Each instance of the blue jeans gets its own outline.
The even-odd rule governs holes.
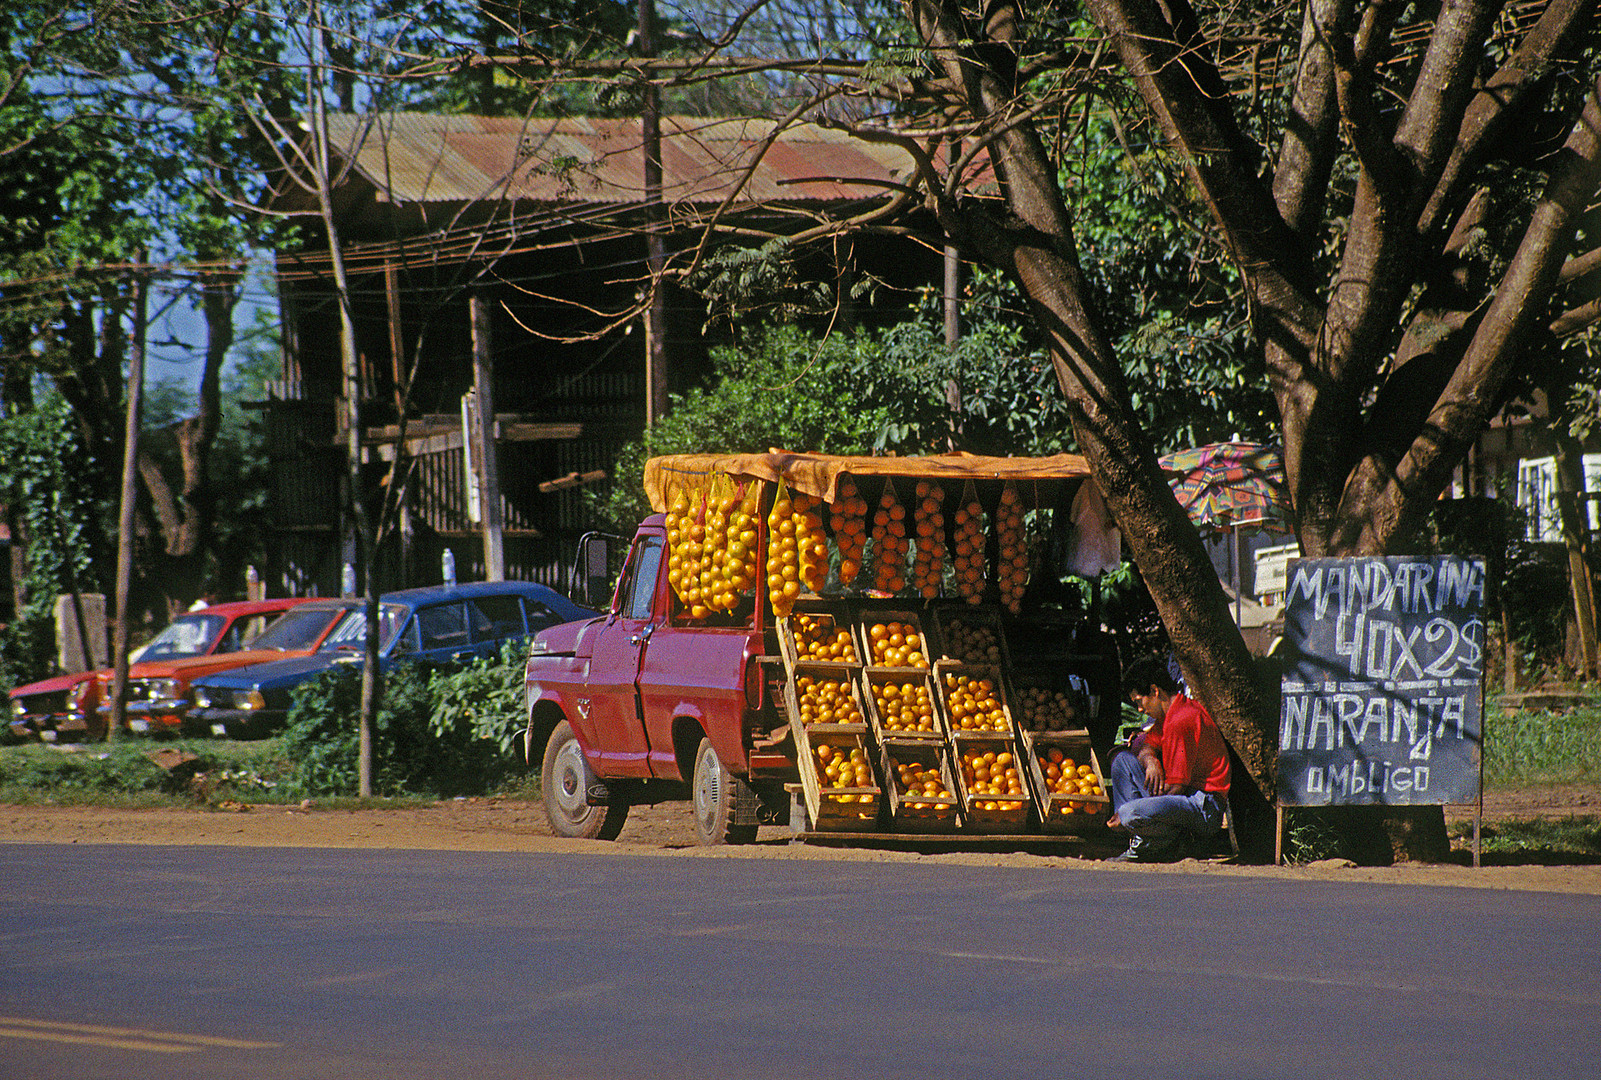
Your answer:
[[[1146,784],[1144,768],[1134,753],[1120,749],[1114,755],[1109,768],[1112,800],[1119,822],[1135,836],[1130,848],[1157,850],[1186,835],[1205,837],[1215,833],[1223,826],[1224,798],[1212,793],[1198,792],[1187,795],[1151,795]]]

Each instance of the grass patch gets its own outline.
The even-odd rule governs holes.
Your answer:
[[[1486,789],[1568,784],[1601,780],[1601,702],[1563,712],[1519,712],[1507,715],[1493,699],[1485,704],[1484,781]]]
[[[1575,815],[1560,819],[1512,819],[1482,823],[1480,835],[1481,862],[1486,865],[1565,865],[1601,863],[1601,819],[1594,815]],[[1458,822],[1450,828],[1453,848],[1464,852],[1472,850],[1472,822]]]
[[[140,739],[123,739],[112,742],[59,746],[39,744],[0,747],[0,801],[16,804],[92,805],[138,807],[218,803],[229,800],[266,803],[290,801],[284,789],[290,769],[276,740],[245,742],[202,740],[155,741]],[[175,753],[194,757],[172,768],[163,767],[151,755]]]

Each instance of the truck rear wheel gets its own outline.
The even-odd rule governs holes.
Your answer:
[[[625,803],[607,806],[590,806],[587,801],[587,789],[597,779],[584,757],[582,749],[568,721],[562,720],[554,729],[546,745],[541,770],[541,790],[544,806],[553,832],[559,837],[614,840],[623,828],[630,807]]]
[[[710,741],[703,738],[696,753],[692,786],[692,798],[698,838],[702,845],[739,844],[751,843],[756,839],[757,826],[733,824],[738,779],[724,767]]]

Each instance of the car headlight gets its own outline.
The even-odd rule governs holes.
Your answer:
[[[129,699],[152,702],[169,700],[179,697],[181,690],[181,682],[174,678],[134,679],[129,684]]]
[[[234,707],[245,710],[257,710],[266,708],[266,702],[264,696],[260,690],[248,690],[234,691],[233,700]]]
[[[212,693],[208,688],[196,686],[193,691],[196,705],[200,708],[209,708],[213,706],[214,702]]]
[[[17,698],[10,701],[10,712],[18,719],[22,718],[26,713],[26,708],[23,699]]]

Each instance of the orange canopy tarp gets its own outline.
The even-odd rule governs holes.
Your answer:
[[[946,486],[972,481],[984,486],[1013,481],[1027,505],[1046,506],[1057,503],[1063,483],[1080,481],[1091,474],[1086,459],[1079,455],[1065,454],[1037,458],[980,456],[961,453],[920,457],[867,457],[775,451],[763,454],[699,454],[656,457],[646,461],[643,484],[653,510],[664,513],[672,493],[680,487],[701,491],[717,473],[724,473],[737,481],[753,479],[773,483],[782,478],[791,489],[835,502],[839,478],[846,473],[856,478],[887,477],[936,481]]]

